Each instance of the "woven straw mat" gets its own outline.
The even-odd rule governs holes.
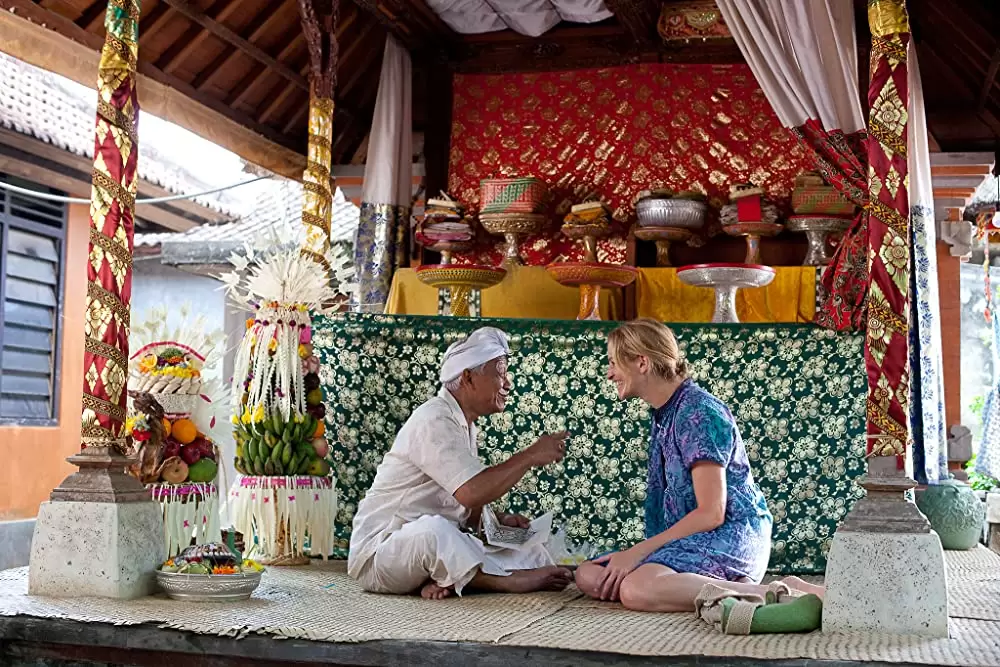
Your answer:
[[[303,568],[269,568],[252,600],[243,603],[201,604],[172,601],[160,596],[127,602],[89,598],[65,599],[28,597],[26,568],[0,572],[0,615],[24,615],[118,624],[158,623],[163,627],[224,636],[241,636],[252,633],[327,641],[352,642],[391,639],[476,642],[651,656],[704,655],[772,659],[813,659],[900,662],[943,665],[1000,665],[1000,556],[982,547],[969,552],[946,552],[950,590],[951,639],[821,633],[740,637],[722,635],[690,614],[646,614],[627,611],[617,604],[597,602],[581,597],[577,591],[516,596],[478,595],[433,602],[410,597],[365,594],[345,573],[344,563],[313,564]]]
[[[201,603],[174,601],[160,595],[129,601],[94,598],[69,598],[33,597],[27,595],[27,567],[0,572],[0,616],[21,615],[123,625],[154,623],[166,628],[223,636],[241,636],[252,633],[335,642],[357,642],[390,639],[484,642],[493,643],[555,612],[579,593],[575,591],[524,595],[479,595],[433,602],[407,596],[383,596],[366,593],[347,575],[344,561],[322,563],[314,561],[309,567],[269,568],[250,601],[231,603]]]

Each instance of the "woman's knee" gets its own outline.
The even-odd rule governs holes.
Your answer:
[[[622,605],[629,609],[637,611],[645,611],[649,609],[649,581],[644,577],[629,574],[622,582],[619,589],[619,599]]]
[[[575,582],[578,589],[585,594],[594,598],[599,597],[598,584],[601,580],[601,576],[606,569],[590,562],[586,562],[577,567],[575,574]]]

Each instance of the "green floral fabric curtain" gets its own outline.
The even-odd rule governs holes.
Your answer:
[[[436,392],[440,358],[448,344],[482,325],[498,326],[511,335],[513,392],[506,411],[483,421],[480,432],[480,455],[489,463],[500,462],[544,432],[565,429],[573,432],[564,462],[529,474],[503,501],[506,508],[531,516],[552,511],[573,542],[588,542],[601,551],[626,546],[642,539],[649,421],[649,410],[640,401],[620,402],[607,379],[605,337],[615,323],[349,315],[319,320],[314,337],[328,399],[331,451],[341,499],[337,530],[339,556],[346,556],[352,518],[398,428],[418,405]],[[864,404],[866,392],[861,335],[837,333],[809,325],[675,325],[674,329],[697,381],[729,405],[738,421],[754,469],[775,519],[771,571],[809,573],[823,571],[830,540],[838,524],[862,492],[854,481],[864,473]]]

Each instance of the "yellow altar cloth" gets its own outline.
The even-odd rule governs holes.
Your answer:
[[[578,315],[580,298],[579,289],[560,285],[541,266],[523,266],[512,269],[500,284],[481,292],[481,316],[489,318],[517,318],[574,320]],[[438,316],[438,290],[421,283],[413,269],[400,269],[395,272],[385,310],[386,314]],[[601,317],[606,320],[620,319],[622,315],[622,301],[621,290],[601,289],[600,307]]]
[[[815,314],[816,288],[816,268],[811,266],[775,267],[776,275],[772,283],[765,288],[741,289],[737,292],[736,307],[740,321],[750,323],[776,322],[787,323],[811,323]],[[648,317],[664,322],[687,323],[710,323],[714,310],[714,289],[687,286],[677,278],[677,268],[646,268],[639,271],[636,290],[636,304],[639,317]]]

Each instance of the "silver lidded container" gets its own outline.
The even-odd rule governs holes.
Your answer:
[[[636,204],[636,211],[639,227],[648,227],[677,228],[692,230],[699,230],[705,225],[707,210],[707,204],[698,200],[675,198],[649,197],[638,200]]]

